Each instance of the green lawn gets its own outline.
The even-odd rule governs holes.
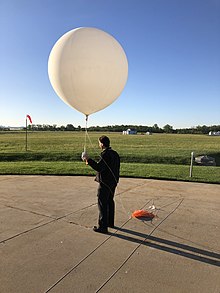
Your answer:
[[[200,135],[154,134],[149,136],[145,135],[124,135],[117,133],[107,133],[111,140],[111,144],[114,149],[118,151],[121,157],[121,176],[132,177],[167,179],[216,183],[220,183],[220,137]],[[84,147],[85,139],[85,134],[82,132],[28,132],[28,151],[25,151],[25,132],[0,132],[0,174],[44,174],[67,175],[94,175],[94,171],[83,163],[80,158]],[[192,179],[189,176],[190,155],[193,150],[196,155],[206,154],[215,157],[218,167],[210,167],[194,166]],[[91,132],[87,138],[87,151],[93,158],[98,159],[100,151],[98,148],[98,137],[104,133]]]

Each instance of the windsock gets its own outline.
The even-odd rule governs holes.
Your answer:
[[[25,116],[28,118],[31,124],[32,124],[32,120],[30,116],[30,115]]]

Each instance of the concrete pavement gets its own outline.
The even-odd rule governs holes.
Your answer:
[[[220,185],[139,179],[121,178],[116,193],[116,224],[119,229],[109,229],[109,234],[105,235],[93,232],[92,227],[97,224],[98,212],[96,202],[96,194],[97,184],[92,177],[52,176],[0,176],[0,293],[43,293],[48,292],[55,293],[88,292],[142,292],[165,293],[176,292],[204,293],[209,292],[220,293]],[[153,204],[158,208],[157,215],[152,222],[145,222],[130,218],[132,212],[143,207],[147,208]]]

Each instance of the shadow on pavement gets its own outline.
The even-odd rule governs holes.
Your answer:
[[[149,235],[128,229],[118,227],[114,227],[119,231],[136,236],[144,238],[143,240],[127,235],[116,233],[109,233],[114,237],[116,237],[124,240],[133,242],[139,244],[157,249],[188,258],[192,259],[212,265],[220,267],[220,254],[211,251],[205,250],[191,246],[172,241],[165,239],[152,236],[147,236]]]

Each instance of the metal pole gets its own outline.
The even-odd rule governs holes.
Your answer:
[[[26,152],[27,150],[27,116],[26,118]]]
[[[194,156],[194,152],[191,152],[191,158],[190,171],[190,177],[192,177],[193,166]]]

